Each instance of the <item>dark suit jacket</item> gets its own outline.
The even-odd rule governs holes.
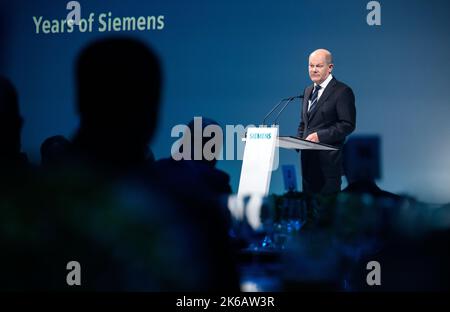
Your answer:
[[[311,112],[307,113],[309,99],[314,86],[312,85],[306,88],[304,92],[304,97],[302,107],[301,121],[298,128],[298,137],[305,138],[312,133],[317,132],[320,142],[338,147],[339,151],[302,151],[301,155],[303,186],[303,190],[308,193],[319,193],[326,194],[340,191],[343,158],[341,149],[347,136],[355,129],[356,121],[355,97],[351,88],[343,83],[333,78],[329,83],[323,92],[318,102]]]

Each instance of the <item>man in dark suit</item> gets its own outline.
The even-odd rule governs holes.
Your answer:
[[[320,194],[325,195],[339,192],[341,188],[342,162],[343,162],[342,149],[346,137],[355,129],[356,119],[355,98],[351,88],[333,77],[331,73],[334,67],[331,53],[324,49],[318,49],[309,55],[309,75],[314,84],[305,88],[300,124],[298,128],[298,137],[314,142],[319,142],[335,146],[340,149],[336,151],[328,151],[302,150],[301,155],[301,161],[303,184],[303,192],[310,194]]]

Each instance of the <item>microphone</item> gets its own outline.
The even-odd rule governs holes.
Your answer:
[[[303,98],[303,95],[296,95],[298,96],[294,96],[283,99],[283,100],[287,101],[285,100],[292,100],[298,98]]]
[[[271,109],[269,113],[267,113],[263,120],[262,125],[266,125],[265,122],[268,117],[272,114],[274,110],[278,108],[283,102],[287,100],[288,99],[281,99],[283,100],[279,100],[281,101]]]
[[[275,119],[274,124],[277,124],[278,118],[279,118],[281,114],[291,101],[292,102],[294,99],[299,98],[299,99],[303,98],[303,95],[298,95],[300,96],[295,96],[290,98],[282,108],[277,115]]]
[[[280,114],[286,107],[291,101],[297,98],[303,98],[303,95],[300,95],[296,96],[285,98],[281,100],[268,112],[270,113],[267,113],[263,120],[262,125],[266,125],[265,121],[283,102],[287,102],[283,107],[278,114],[276,119],[278,119],[278,118]]]

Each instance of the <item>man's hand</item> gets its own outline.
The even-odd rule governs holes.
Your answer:
[[[317,132],[315,132],[311,134],[306,137],[306,140],[318,143],[319,142],[319,138],[318,137]]]

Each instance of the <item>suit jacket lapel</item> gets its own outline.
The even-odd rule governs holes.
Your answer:
[[[303,119],[306,124],[308,120],[308,118],[307,113],[309,101],[309,99],[311,95],[313,89],[313,85],[312,85],[305,90],[305,94],[303,99],[302,114]]]
[[[308,115],[309,115],[308,120],[311,120],[315,114],[322,103],[325,102],[332,92],[336,84],[336,81],[334,77],[333,78],[329,83],[323,92],[314,108],[310,111]]]

